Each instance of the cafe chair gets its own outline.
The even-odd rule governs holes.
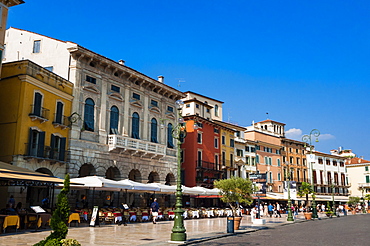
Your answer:
[[[70,225],[73,220],[74,221],[75,221],[77,227],[80,223],[80,217],[79,213],[73,213],[69,215],[68,224],[70,228]]]

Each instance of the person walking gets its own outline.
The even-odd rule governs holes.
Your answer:
[[[269,202],[268,208],[268,212],[270,216],[270,219],[272,217],[274,209],[274,206],[270,203]]]
[[[281,210],[280,205],[277,201],[276,206],[277,215],[279,215],[280,219],[281,217],[280,208]],[[278,216],[276,216],[276,217],[277,217]]]
[[[159,205],[157,202],[157,198],[154,198],[154,201],[152,203],[150,207],[150,211],[152,216],[153,222],[153,224],[156,224],[156,218],[158,217]]]

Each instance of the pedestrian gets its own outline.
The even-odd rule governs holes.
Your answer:
[[[264,216],[266,216],[266,218],[269,214],[268,207],[267,203],[265,203],[264,208]]]
[[[15,206],[15,202],[16,203],[13,195],[11,195],[8,201],[8,203],[11,209],[12,207],[14,210]]]
[[[47,195],[41,202],[42,205],[41,206],[42,208],[47,209],[49,208],[50,200],[49,202],[49,198]]]
[[[154,200],[151,205],[150,207],[150,211],[152,216],[153,222],[153,224],[156,224],[156,219],[158,215],[159,208],[159,204],[157,202],[157,198],[154,198]]]
[[[277,215],[279,215],[280,219],[281,218],[280,207],[280,205],[277,201],[276,203],[276,207]],[[278,216],[276,216],[276,217],[277,217]]]
[[[270,219],[272,217],[274,209],[274,206],[270,203],[269,202],[268,208],[268,212],[270,216]]]
[[[343,210],[344,216],[347,216],[348,206],[346,203],[343,207]]]
[[[252,208],[251,213],[251,221],[253,222],[256,218],[257,212],[258,214],[258,209],[256,208],[258,208],[257,204],[256,206]]]

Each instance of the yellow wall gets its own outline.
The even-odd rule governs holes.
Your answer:
[[[69,132],[69,128],[56,127],[52,124],[55,116],[57,99],[64,103],[64,110],[63,115],[67,116],[71,115],[73,84],[27,60],[26,61],[7,63],[3,64],[2,75],[0,82],[0,159],[7,162],[11,161],[13,155],[24,155],[27,151],[27,145],[29,138],[29,131],[30,127],[36,127],[45,132],[45,146],[50,146],[51,134],[57,134],[68,139]],[[31,105],[33,104],[35,91],[40,92],[43,96],[43,100],[42,107],[50,110],[49,113],[48,121],[44,122],[37,120],[32,120],[29,114],[32,109]]]
[[[235,167],[235,155],[234,151],[235,147],[233,147],[230,146],[230,139],[234,139],[234,132],[225,128],[221,128],[221,137],[220,141],[221,145],[221,153],[224,152],[225,152],[226,160],[226,167],[230,167],[231,165],[230,154],[233,154],[234,157],[232,161],[233,163],[233,167]],[[222,136],[225,136],[225,144],[222,144]],[[234,141],[234,146],[235,146],[235,142]],[[220,158],[222,158],[221,156]],[[222,159],[221,160],[222,162]]]

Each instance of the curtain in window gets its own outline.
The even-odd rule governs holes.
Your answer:
[[[111,108],[110,117],[110,134],[118,134],[118,130],[119,116],[119,111],[117,107],[116,106],[112,106]]]
[[[167,127],[167,147],[169,148],[173,148],[174,146],[172,133],[173,129],[173,126],[170,122]]]
[[[85,130],[90,131],[94,131],[94,108],[95,104],[93,100],[89,98],[85,101],[84,119],[84,126]]]
[[[139,126],[140,118],[138,114],[138,113],[134,112],[136,113],[133,113],[132,118],[132,133],[131,137],[137,139],[139,139]]]

